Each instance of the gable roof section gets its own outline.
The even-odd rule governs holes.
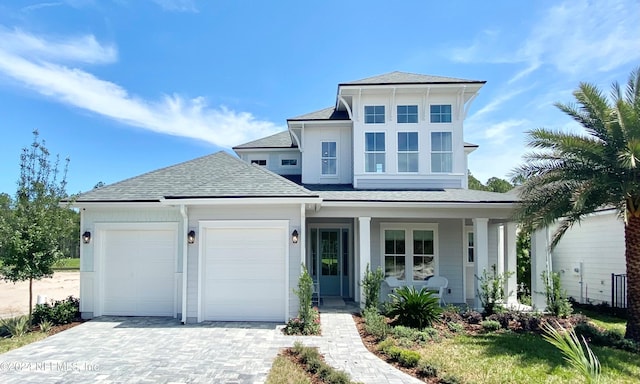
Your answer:
[[[259,166],[249,164],[225,152],[221,151],[217,153],[151,172],[81,194],[76,198],[75,202],[158,202],[164,199],[233,198],[317,197],[318,195]]]
[[[297,146],[292,142],[290,134],[288,130],[286,130],[267,137],[262,138],[246,143],[233,147],[233,149],[257,149],[262,148],[267,149],[274,148],[297,148]]]
[[[483,84],[487,81],[474,80],[437,76],[417,74],[397,71],[384,74],[353,81],[350,82],[340,83],[339,86],[359,85],[376,85],[399,84]]]
[[[334,107],[330,107],[323,109],[288,119],[288,121],[303,121],[326,120],[350,120],[347,112],[338,110]]]

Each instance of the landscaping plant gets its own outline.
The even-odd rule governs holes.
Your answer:
[[[489,316],[502,310],[500,304],[504,302],[505,297],[504,286],[506,281],[514,272],[506,272],[503,274],[497,273],[497,269],[495,265],[491,265],[491,274],[484,270],[481,277],[476,276],[479,281],[479,286],[478,295],[481,301],[483,307],[484,315]]]
[[[419,290],[412,286],[404,286],[397,289],[390,295],[391,299],[390,310],[388,314],[391,318],[395,318],[395,324],[421,329],[430,325],[438,320],[442,311],[439,305],[439,298],[433,296],[433,294],[424,287]]]
[[[566,295],[566,292],[562,290],[561,285],[560,274],[556,272],[549,273],[546,270],[542,272],[542,278],[545,284],[545,292],[547,304],[546,310],[558,317],[568,317],[573,311],[572,307]]]
[[[544,331],[543,338],[550,343],[559,349],[570,366],[580,372],[584,378],[586,383],[600,383],[600,378],[601,368],[599,360],[589,347],[584,337],[582,337],[582,345],[573,330],[566,330],[556,323],[556,327],[547,322],[543,324]]]
[[[298,317],[290,319],[287,323],[284,329],[284,333],[288,335],[318,335],[320,332],[320,317],[317,309],[312,306],[313,282],[304,264],[302,267],[302,273],[298,283],[298,289],[293,290],[299,299],[299,306]]]
[[[30,324],[29,321],[29,317],[25,315],[26,316],[16,316],[18,317],[0,319],[0,326],[10,335],[15,338],[20,337],[24,335],[29,332],[29,328]]]
[[[37,304],[33,312],[33,323],[38,324],[44,321],[48,321],[54,325],[58,325],[67,324],[72,322],[80,317],[79,306],[79,299],[69,295],[68,299],[53,301],[50,305],[49,303],[41,304]]]
[[[384,280],[384,274],[383,270],[379,266],[375,271],[371,271],[368,264],[367,264],[364,277],[361,283],[362,287],[364,291],[365,301],[365,308],[378,308],[380,291],[382,283]]]

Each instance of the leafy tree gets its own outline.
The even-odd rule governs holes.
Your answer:
[[[525,180],[520,188],[521,204],[515,215],[527,226],[534,229],[545,227],[559,220],[558,228],[553,237],[552,246],[556,245],[564,233],[574,224],[589,214],[604,207],[615,207],[625,219],[625,252],[628,282],[628,319],[625,337],[640,342],[640,115],[640,66],[630,74],[625,90],[617,82],[612,85],[611,98],[607,98],[596,85],[581,83],[574,93],[577,104],[555,104],[559,109],[581,124],[585,131],[581,134],[549,130],[542,128],[529,132],[529,146],[534,150],[524,156],[524,164],[514,170],[514,176],[522,175]]]
[[[495,177],[490,177],[486,183],[486,187],[488,191],[503,193],[505,193],[509,191],[513,188],[513,185],[507,181],[506,180]]]
[[[468,188],[474,190],[486,190],[486,187],[476,178],[472,175],[471,171],[468,171]]]
[[[29,148],[24,148],[20,157],[20,175],[17,192],[11,208],[0,224],[0,259],[3,263],[0,267],[0,278],[10,282],[29,281],[29,317],[31,317],[33,298],[32,286],[34,281],[53,275],[52,265],[62,256],[60,245],[61,234],[65,228],[65,208],[59,207],[60,199],[65,196],[66,174],[69,159],[66,160],[62,172],[59,168],[59,157],[52,163],[44,141],[39,139],[38,131],[33,131],[33,142]]]

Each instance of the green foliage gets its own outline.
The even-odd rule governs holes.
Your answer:
[[[449,375],[445,375],[444,377],[440,379],[439,383],[442,384],[461,384],[462,382],[459,378],[454,375],[450,374]]]
[[[481,322],[482,328],[488,332],[494,332],[500,329],[501,325],[498,321],[494,320],[485,320]]]
[[[438,375],[438,368],[434,365],[423,360],[421,360],[418,364],[417,368],[417,372],[419,376],[426,377],[437,377]]]
[[[451,322],[447,322],[447,326],[450,331],[456,333],[460,333],[464,331],[464,325],[458,322],[450,321]]]
[[[375,337],[379,340],[384,340],[387,336],[389,332],[389,326],[386,319],[383,315],[379,314],[376,308],[371,307],[367,308],[363,311],[364,325],[365,331]]]
[[[47,303],[43,304],[37,304],[33,312],[33,323],[38,324],[47,321],[55,325],[67,324],[72,322],[80,317],[79,306],[79,299],[69,295],[68,299],[56,301],[51,304]]]
[[[20,175],[15,199],[10,202],[10,209],[4,211],[0,217],[0,278],[10,282],[30,281],[29,309],[32,307],[32,281],[53,275],[52,265],[63,255],[63,246],[61,240],[70,230],[73,215],[65,208],[59,207],[60,199],[67,197],[65,190],[68,158],[62,170],[59,169],[59,158],[52,162],[44,141],[39,139],[38,131],[34,131],[34,140],[29,148],[24,148],[20,157]],[[72,235],[77,240],[79,231]],[[7,204],[6,198],[3,204]]]
[[[547,271],[542,271],[542,278],[545,284],[545,292],[547,303],[546,310],[558,317],[568,317],[573,311],[572,307],[566,296],[566,292],[561,289],[561,285],[560,274],[555,272],[547,273]]]
[[[379,303],[379,298],[381,286],[384,279],[384,274],[383,270],[379,267],[374,271],[369,270],[369,264],[367,264],[364,277],[361,283],[362,287],[364,291],[365,299],[365,307],[370,308],[372,307],[377,308]]]
[[[10,335],[15,338],[24,336],[25,334],[29,332],[29,327],[30,325],[28,316],[19,316],[17,317],[0,319],[0,326]]]
[[[584,337],[582,337],[582,345],[573,330],[566,330],[556,323],[556,328],[549,323],[545,323],[543,326],[545,333],[542,337],[551,344],[558,348],[563,355],[566,361],[584,377],[586,383],[596,383],[600,382],[600,375],[601,369],[599,360],[589,347]]]
[[[513,189],[513,185],[509,181],[496,177],[492,177],[488,179],[486,185],[484,185],[468,171],[468,188],[474,190],[478,190],[494,192],[503,193],[507,192]]]
[[[44,333],[49,333],[51,330],[53,326],[53,325],[49,320],[45,320],[39,323],[39,325],[40,331]]]
[[[421,345],[429,341],[433,340],[437,340],[439,336],[438,332],[432,328],[425,328],[422,330],[398,325],[392,328],[392,333],[398,340],[401,344],[409,346],[416,344],[416,343]]]
[[[506,272],[503,274],[497,273],[496,265],[492,265],[490,274],[484,269],[481,277],[476,276],[479,280],[479,288],[478,295],[482,304],[485,316],[489,316],[494,313],[501,311],[503,309],[500,305],[504,300],[505,296],[504,289],[505,282],[514,272]]]
[[[421,356],[419,352],[411,350],[402,349],[398,355],[397,359],[400,365],[408,368],[412,368],[417,366],[420,360]]]
[[[389,351],[391,347],[395,347],[397,345],[396,341],[391,338],[388,338],[378,343],[377,348],[380,351],[388,355],[388,351]]]
[[[421,329],[430,325],[438,320],[442,311],[439,305],[439,299],[433,296],[431,292],[424,288],[417,290],[412,286],[405,286],[397,289],[390,295],[391,299],[391,310],[388,316],[396,318],[395,322],[400,325]]]
[[[333,384],[350,384],[352,383],[348,374],[344,372],[336,370],[324,362],[317,349],[315,348],[304,346],[301,342],[296,341],[291,349],[292,352],[299,357],[300,361],[305,367],[306,371],[312,374],[316,374],[324,383]]]
[[[531,234],[528,230],[521,228],[517,235],[516,244],[516,249],[517,255],[516,259],[517,267],[516,273],[519,284],[518,291],[518,298],[521,304],[527,304],[526,301],[528,297],[528,305],[531,303],[531,257],[530,253],[531,249]]]
[[[624,335],[616,330],[601,330],[590,323],[578,323],[574,328],[574,330],[577,335],[585,338],[594,345],[614,348],[634,353],[640,353],[640,344],[628,339],[624,339]]]
[[[298,282],[298,289],[293,290],[299,299],[299,306],[298,317],[289,319],[283,331],[288,335],[318,335],[320,332],[320,317],[317,309],[312,306],[313,282],[307,270],[303,265],[301,275]]]

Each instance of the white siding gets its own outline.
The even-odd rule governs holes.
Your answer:
[[[275,173],[282,175],[300,175],[302,171],[301,154],[297,149],[293,150],[282,150],[274,149],[270,150],[264,149],[266,150],[245,150],[247,151],[238,150],[241,159],[249,163],[253,160],[266,160],[267,162],[266,168]],[[287,165],[283,167],[282,160],[294,160],[298,163],[294,166]]]
[[[624,224],[612,210],[604,213],[590,216],[567,231],[552,253],[553,270],[560,273],[562,286],[570,297],[580,300],[580,273],[574,271],[574,268],[579,268],[582,261],[583,289],[582,293],[583,301],[601,302],[605,301],[611,304],[611,273],[620,274],[626,273],[625,259]]]
[[[351,135],[350,122],[347,122],[343,125],[334,125],[310,124],[305,126],[303,133],[303,147],[304,149],[302,163],[302,179],[303,183],[312,184],[352,184],[352,140]],[[336,142],[337,162],[337,175],[322,175],[321,148],[321,142]]]

